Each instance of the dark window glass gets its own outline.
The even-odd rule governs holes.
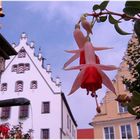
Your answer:
[[[1,114],[1,119],[6,119],[10,118],[10,107],[2,107]]]
[[[23,90],[23,81],[17,81],[15,87],[15,92],[22,92]]]
[[[24,65],[25,64],[22,63],[18,64],[17,74],[18,73],[24,73]]]
[[[37,89],[37,81],[33,80],[35,81],[31,81],[30,88],[33,89]]]
[[[19,113],[19,118],[25,118],[29,116],[29,106],[27,105],[22,105],[24,106],[20,106]]]
[[[104,131],[105,139],[114,139],[114,129],[111,125],[111,127],[104,127]]]
[[[42,105],[42,113],[50,113],[50,102],[43,102]]]
[[[16,64],[12,66],[12,70],[10,71],[15,72],[17,71],[17,65]]]
[[[7,83],[2,83],[1,87],[1,91],[7,91]]]
[[[130,125],[122,125],[121,128],[122,139],[128,139],[132,138],[131,128]]]
[[[120,102],[119,104],[118,102],[119,108],[119,113],[123,113],[128,112],[127,107],[128,106],[123,107]]]
[[[18,53],[18,58],[22,58],[26,57],[26,52],[24,48],[22,48]]]
[[[26,71],[30,70],[30,64],[29,63],[25,63],[24,66],[24,70]]]
[[[41,139],[49,139],[49,129],[41,129]]]

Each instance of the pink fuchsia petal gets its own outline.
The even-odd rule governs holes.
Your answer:
[[[96,51],[100,51],[105,50],[112,49],[114,48],[104,47],[94,47],[95,52]]]
[[[113,65],[108,65],[96,64],[96,66],[100,68],[102,70],[110,71],[119,69],[119,68]]]
[[[91,42],[87,41],[85,44],[84,48],[85,54],[85,58],[86,64],[92,64],[96,63],[96,59],[94,49]]]
[[[81,17],[81,24],[82,26],[87,32],[92,34],[92,30],[91,25],[86,19],[85,17]]]
[[[65,50],[65,52],[70,53],[81,53],[79,52],[83,50],[84,49],[81,49],[77,50]]]
[[[77,76],[74,82],[70,92],[68,95],[70,95],[74,93],[75,91],[79,89],[82,83],[83,77],[85,73],[85,69],[82,69]]]
[[[107,75],[102,71],[98,69],[101,75],[103,84],[110,90],[114,93],[116,94],[115,88],[114,87],[111,81]]]
[[[65,68],[75,60],[78,58],[79,58],[80,55],[81,54],[77,53],[75,54],[64,64],[63,68]]]
[[[82,64],[82,65],[77,66],[73,66],[69,68],[65,68],[64,70],[79,70],[83,69],[89,65]]]
[[[83,34],[81,30],[78,28],[76,28],[73,33],[74,38],[77,44],[80,49],[83,48],[85,43],[87,39],[86,38]]]

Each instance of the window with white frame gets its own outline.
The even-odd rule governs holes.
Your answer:
[[[15,92],[22,92],[23,90],[23,81],[16,81],[15,86]]]
[[[113,126],[109,126],[111,127],[104,127],[104,133],[105,139],[114,139],[115,137],[114,133],[114,129]]]
[[[128,106],[124,106],[124,108],[120,102],[118,102],[119,109],[119,113],[123,113],[128,112],[127,107]]]
[[[131,139],[132,137],[131,127],[128,123],[127,125],[121,125],[121,138],[124,139]]]
[[[49,129],[41,129],[41,139],[49,139],[49,134],[50,136],[49,132],[50,134]]]
[[[1,91],[7,91],[7,83],[2,83],[1,86]]]

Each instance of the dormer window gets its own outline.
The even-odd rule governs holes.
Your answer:
[[[23,81],[17,81],[15,87],[15,92],[22,92],[23,90]]]
[[[1,91],[7,91],[7,83],[2,83],[1,86]]]
[[[30,88],[33,89],[37,89],[37,81],[33,80],[35,81],[31,81]]]
[[[24,58],[26,56],[26,52],[24,48],[22,48],[18,53],[18,58]]]
[[[15,72],[17,71],[17,65],[16,64],[12,66],[12,70],[10,71]]]
[[[25,72],[26,71],[30,70],[30,64],[29,63],[25,63],[24,68]]]
[[[17,74],[18,73],[24,73],[24,65],[25,64],[22,63],[18,64]]]

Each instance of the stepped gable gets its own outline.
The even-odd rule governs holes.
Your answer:
[[[17,46],[16,43],[12,43],[12,47],[19,53],[21,51],[25,51],[27,55],[27,56],[31,61],[36,68],[38,72],[39,72],[41,76],[45,81],[46,83],[52,91],[54,93],[61,93],[61,85],[60,78],[57,76],[55,79],[53,78],[52,77],[51,65],[50,64],[44,65],[44,61],[46,60],[42,55],[41,50],[40,48],[38,54],[35,54],[35,42],[33,41],[28,42],[28,38],[27,34],[23,32],[20,37],[20,40]],[[18,55],[16,56],[12,56],[10,57],[11,59],[7,61],[6,68],[7,69],[14,59],[18,57]]]

